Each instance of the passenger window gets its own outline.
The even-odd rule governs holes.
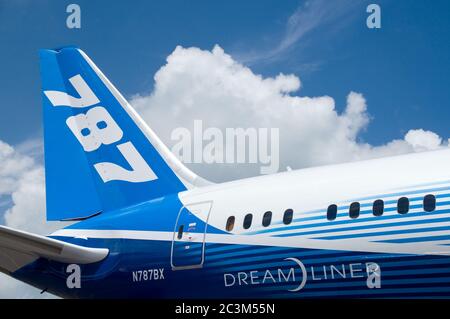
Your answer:
[[[290,224],[292,222],[293,216],[293,210],[291,209],[287,209],[284,213],[283,219],[283,223],[286,225]]]
[[[252,214],[247,214],[244,219],[243,226],[244,230],[245,229],[251,228],[250,227],[252,223],[253,214],[252,216]]]
[[[337,215],[337,206],[334,204],[333,204],[329,206],[327,210],[327,219],[330,221],[335,220]]]
[[[180,239],[181,239],[183,235],[184,225],[180,225],[178,231],[177,238]]]
[[[350,205],[349,214],[350,218],[354,219],[358,217],[359,217],[360,211],[360,203],[358,202],[354,202]]]
[[[232,231],[234,227],[235,222],[235,218],[234,216],[230,216],[227,220],[226,226],[226,230],[228,231]]]
[[[423,206],[425,211],[427,212],[431,212],[435,210],[436,208],[436,197],[433,195],[429,194],[424,197]]]
[[[405,197],[403,197],[399,199],[397,205],[397,209],[398,213],[403,214],[404,214],[408,213],[409,209],[409,199]]]
[[[376,216],[382,216],[384,212],[384,201],[379,199],[379,200],[374,201],[373,206],[373,215]]]
[[[263,216],[262,225],[265,227],[269,226],[271,222],[272,214],[272,212],[271,211],[267,211]]]

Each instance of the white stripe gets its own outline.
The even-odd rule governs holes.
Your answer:
[[[305,237],[321,238],[330,236],[351,235],[363,234],[368,232],[372,233],[393,231],[410,230],[418,230],[422,228],[437,227],[446,227],[444,226],[450,227],[450,219],[449,222],[441,222],[437,224],[424,224],[406,225],[391,227],[383,227],[366,229],[350,231],[345,231],[329,233],[329,232],[317,234],[307,236]],[[410,234],[412,238],[416,234],[422,234],[419,232],[412,232],[410,233],[402,234],[405,238],[409,238]],[[357,237],[360,238],[368,238],[366,237]],[[450,234],[450,232],[448,230],[447,232]],[[379,238],[381,237],[376,237]]]
[[[218,234],[206,234],[206,242],[211,243],[281,247],[326,250],[334,250],[402,254],[435,255],[450,255],[450,247],[438,246],[432,243],[408,243],[398,244],[369,242],[358,239],[332,240],[323,240],[293,237],[288,238],[272,237],[261,235],[240,235]],[[173,232],[140,231],[118,230],[92,230],[70,229],[62,229],[52,234],[53,236],[74,237],[80,236],[92,238],[150,240],[167,241],[171,241],[173,237]],[[193,242],[202,242],[201,238],[194,239]]]
[[[369,236],[362,238],[350,238],[355,240],[370,241],[384,241],[388,240],[405,239],[436,236],[441,236],[450,235],[450,233],[447,229],[443,231],[436,231],[420,232],[408,234],[394,234],[390,235],[374,236]],[[338,239],[345,241],[349,239]],[[397,245],[402,245],[405,243],[401,243]],[[417,243],[414,244],[418,245]]]
[[[173,237],[173,232],[142,231],[120,230],[102,230],[80,229],[61,229],[51,234],[51,236],[74,237],[96,238],[113,239],[124,239],[147,240],[151,240],[172,241]]]

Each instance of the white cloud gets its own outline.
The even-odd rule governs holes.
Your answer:
[[[36,166],[26,171],[19,179],[17,187],[11,194],[13,206],[6,211],[4,215],[6,225],[15,228],[36,233],[46,235],[57,229],[54,228],[59,226],[51,223],[47,223],[45,217],[45,197],[44,170],[42,166]]]
[[[347,0],[334,1],[322,0],[309,0],[304,2],[289,16],[279,39],[273,41],[269,48],[253,50],[247,48],[245,53],[239,55],[238,60],[245,63],[250,64],[257,62],[265,62],[282,58],[293,48],[299,45],[305,46],[309,44],[307,37],[316,31],[321,28],[328,27],[326,31],[322,32],[320,39],[324,40],[324,37],[330,37],[355,17],[357,17],[359,3],[357,1]],[[305,68],[317,68],[318,62],[308,62],[301,67]]]
[[[405,141],[409,143],[413,147],[415,151],[434,150],[439,148],[442,144],[442,138],[433,132],[429,131],[424,131],[422,128],[417,130],[412,130],[407,133],[405,137]]]
[[[374,146],[360,141],[360,133],[367,128],[370,120],[367,110],[366,100],[362,94],[354,92],[349,93],[345,110],[341,115],[336,111],[334,98],[328,96],[310,97],[302,96],[297,93],[301,86],[301,81],[297,76],[281,74],[275,77],[266,77],[253,73],[251,69],[237,62],[217,45],[210,51],[193,48],[185,48],[178,46],[167,59],[167,63],[154,75],[155,84],[153,92],[133,97],[131,102],[167,144],[171,147],[175,142],[170,139],[170,132],[177,127],[193,128],[194,119],[202,119],[205,126],[224,129],[228,127],[272,127],[280,129],[280,147],[281,167],[297,168],[378,157],[436,148],[443,146],[440,138],[433,133],[420,130],[409,131],[404,140],[395,140],[380,146]],[[192,169],[213,180],[220,181],[259,174],[258,165],[206,165],[188,164]]]
[[[18,184],[19,178],[26,170],[33,166],[33,161],[30,157],[22,156],[16,152],[11,146],[5,143],[0,140],[0,195],[9,194],[15,189],[16,189]]]
[[[178,47],[167,59],[167,63],[155,74],[155,86],[153,92],[134,97],[131,102],[166,143],[170,146],[176,142],[170,140],[171,131],[178,127],[192,128],[195,119],[202,119],[206,126],[222,128],[274,127],[280,129],[280,151],[282,167],[302,168],[310,166],[364,159],[438,148],[448,144],[433,132],[418,129],[409,131],[403,140],[395,140],[380,146],[375,146],[359,141],[360,133],[367,128],[370,118],[367,112],[367,104],[362,93],[349,92],[344,113],[336,112],[334,99],[328,96],[310,97],[298,95],[301,85],[300,77],[284,74],[265,78],[252,72],[252,70],[238,63],[217,46],[211,51]],[[41,163],[42,140],[32,140],[13,148],[0,140],[0,196],[9,196],[13,204],[3,212],[6,225],[45,235],[61,225],[45,223],[44,169]],[[202,165],[190,164],[192,168],[205,177],[217,181],[225,181],[259,174],[259,165],[219,164]],[[48,293],[41,296],[36,289],[0,274],[0,298],[49,297]]]
[[[31,152],[27,153],[20,152],[0,139],[0,195],[11,197],[12,205],[2,212],[7,226],[31,232],[45,235],[51,232],[61,225],[54,223],[47,223],[45,219],[45,202],[44,171],[43,166],[32,156],[37,154],[35,146],[30,142],[16,147],[18,149]],[[38,290],[30,286],[1,273],[0,276],[0,298],[47,298],[52,296],[48,294],[40,294]],[[36,145],[42,145],[42,143],[36,143]]]
[[[40,140],[34,140],[18,145],[17,149],[0,140],[0,175],[0,195],[11,197],[12,205],[3,212],[6,225],[12,227],[40,234],[48,234],[61,225],[57,223],[47,223],[45,215],[45,184],[44,167],[40,162],[40,158],[36,159],[34,155],[43,154],[35,149],[42,147]]]

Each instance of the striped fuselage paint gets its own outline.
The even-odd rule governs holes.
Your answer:
[[[232,297],[244,298],[373,297],[450,297],[450,232],[450,185],[418,189],[360,199],[361,213],[359,219],[348,218],[348,205],[340,205],[336,221],[326,220],[326,208],[305,212],[294,212],[293,222],[285,226],[281,219],[274,219],[269,227],[235,234],[210,226],[206,230],[205,258],[203,266],[196,269],[172,270],[170,262],[174,231],[156,231],[142,223],[135,229],[128,229],[119,216],[107,216],[111,223],[93,220],[75,225],[53,234],[55,238],[90,247],[107,247],[111,250],[108,258],[100,264],[82,266],[82,289],[67,289],[65,265],[41,259],[19,271],[14,276],[61,296],[89,298],[99,297],[180,298],[209,298]],[[133,271],[164,268],[164,279],[133,282]],[[367,266],[371,262],[379,266],[380,286],[369,288]],[[411,201],[409,213],[403,215],[397,214],[394,197],[407,196]],[[369,203],[376,198],[386,199],[384,216],[373,216]],[[437,200],[435,212],[424,212],[421,203],[425,194],[435,194]],[[306,273],[297,265],[286,258],[294,258],[304,265]],[[302,281],[306,275],[305,285],[301,290],[292,292]],[[146,210],[142,207],[135,218],[140,219]],[[93,229],[89,226],[97,223],[105,229]],[[173,198],[160,205],[172,205]],[[192,256],[187,251],[184,257],[188,261]],[[178,209],[183,205],[179,203],[172,208]],[[121,213],[129,220],[131,215]]]
[[[67,289],[67,265],[40,259],[14,273],[15,277],[61,296],[91,298],[100,297],[177,298],[209,298],[232,297],[241,298],[378,297],[450,297],[450,170],[446,169],[450,161],[450,150],[296,171],[198,188],[156,199],[117,211],[106,212],[56,232],[52,236],[62,240],[90,247],[107,247],[110,251],[109,256],[99,264],[81,265],[81,288]],[[199,263],[199,244],[203,251],[202,264],[192,268],[172,269],[172,243],[176,240],[178,214],[186,207],[205,202],[212,203],[207,215],[193,211],[188,225],[195,225],[186,242],[175,250],[187,265]],[[147,275],[156,269],[163,269],[164,279],[152,280],[137,280],[133,273],[147,270]],[[423,206],[423,198],[431,193],[436,199],[436,209],[427,213]],[[407,214],[397,213],[397,203],[400,197],[407,197],[411,206]],[[385,204],[383,216],[373,216],[372,205],[380,198]],[[360,202],[361,211],[358,218],[349,218],[349,208],[352,202]],[[338,208],[336,220],[329,221],[326,217],[327,206],[335,203]],[[293,221],[286,226],[283,222],[283,215],[286,209],[293,209]],[[262,216],[267,211],[273,212],[272,222],[266,228],[262,224]],[[243,227],[244,215],[253,213],[253,224],[248,230]],[[225,229],[228,216],[235,216],[235,226],[230,232]]]

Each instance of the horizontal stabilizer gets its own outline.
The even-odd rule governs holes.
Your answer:
[[[86,264],[98,262],[104,259],[109,253],[109,249],[91,248],[76,245],[34,234],[17,230],[4,226],[0,226],[0,271],[10,273],[34,261],[40,257],[60,262],[67,263]]]

